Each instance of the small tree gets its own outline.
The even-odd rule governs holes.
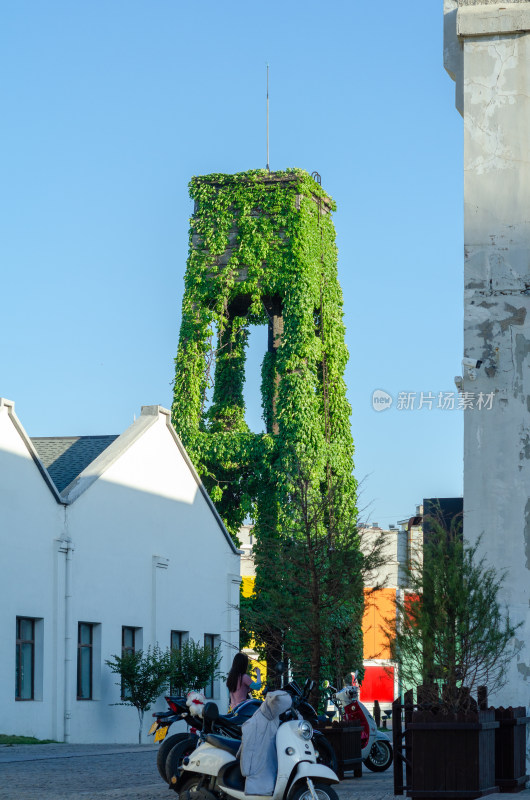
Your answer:
[[[364,606],[363,578],[378,570],[384,562],[383,540],[379,538],[367,543],[363,553],[361,537],[351,510],[352,491],[349,483],[332,476],[329,482],[316,483],[309,468],[304,470],[300,460],[294,459],[288,509],[279,532],[274,527],[270,532],[262,522],[253,552],[258,576],[252,598],[242,598],[240,608],[244,644],[254,639],[256,649],[262,657],[267,657],[269,669],[278,658],[287,659],[295,677],[302,680],[309,676],[317,683],[311,699],[315,706],[319,701],[318,686],[324,678],[341,685],[346,675],[354,670],[362,670],[362,633],[361,624]]]
[[[439,519],[429,518],[429,537],[424,544],[422,559],[414,559],[408,570],[408,592],[403,602],[398,602],[397,624],[391,624],[387,632],[394,660],[398,663],[404,685],[411,687],[421,683],[432,685],[435,696],[441,688],[445,709],[453,712],[458,708],[461,696],[460,687],[467,687],[471,692],[483,685],[493,692],[504,685],[506,667],[515,654],[514,635],[518,627],[511,624],[508,613],[501,608],[499,594],[505,577],[476,556],[479,542],[472,546],[464,544],[461,521],[454,521],[448,530]]]
[[[205,688],[212,680],[219,676],[219,666],[221,661],[220,646],[213,649],[207,645],[203,645],[191,639],[184,643],[180,649],[171,650],[169,661],[169,670],[171,691],[183,693],[194,690],[198,691]]]
[[[146,651],[139,650],[133,653],[125,652],[122,656],[114,655],[106,663],[113,673],[119,674],[121,680],[117,684],[121,689],[122,701],[112,705],[126,705],[135,707],[138,713],[139,721],[139,744],[141,744],[143,719],[145,713],[168,685],[170,672],[170,655],[168,651],[163,652],[156,644],[153,648],[148,647]]]

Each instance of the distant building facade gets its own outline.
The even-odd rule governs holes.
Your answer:
[[[363,620],[364,660],[363,664],[365,672],[360,691],[360,700],[370,707],[377,699],[383,708],[389,707],[399,692],[399,676],[396,668],[392,661],[387,634],[388,627],[396,619],[396,601],[404,590],[407,555],[407,520],[403,520],[399,528],[394,525],[387,529],[383,529],[376,523],[360,526],[360,532],[363,552],[369,552],[376,541],[382,538],[382,554],[385,563],[367,578],[368,584],[365,588],[365,610]]]
[[[463,498],[429,498],[417,507],[414,515],[399,521],[388,529],[382,529],[375,523],[361,527],[362,548],[367,552],[377,538],[383,537],[383,547],[384,565],[371,576],[370,586],[365,587],[365,611],[363,622],[365,676],[360,691],[360,699],[370,706],[376,699],[384,706],[390,706],[393,698],[399,696],[403,690],[398,669],[392,662],[387,632],[392,621],[396,620],[397,603],[403,602],[408,590],[408,570],[415,565],[421,569],[425,539],[431,529],[429,522],[433,517],[449,530],[453,524],[462,521]]]
[[[0,398],[0,530],[2,554],[0,569],[0,694],[2,732],[74,742],[134,742],[137,738],[137,714],[133,708],[111,705],[120,701],[120,687],[104,661],[113,655],[154,645],[179,647],[187,638],[222,647],[221,671],[226,674],[238,645],[239,555],[171,425],[168,411],[158,406],[143,407],[141,415],[121,436],[30,439],[16,416],[13,403]],[[224,684],[218,679],[206,691],[226,708],[228,698]],[[152,719],[146,714],[144,734]]]

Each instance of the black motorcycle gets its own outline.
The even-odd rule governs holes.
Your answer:
[[[228,715],[217,715],[214,721],[205,722],[203,718],[191,715],[185,697],[165,696],[170,711],[152,713],[156,720],[150,728],[149,734],[155,734],[155,741],[163,741],[157,753],[157,768],[162,778],[172,787],[176,782],[183,759],[191,754],[197,746],[198,738],[198,731],[204,731],[206,726],[208,732],[234,739],[241,739],[241,727],[257,710],[261,704],[261,700],[249,699],[240,704]],[[316,729],[317,724],[328,722],[327,716],[318,717],[315,710],[307,700],[314,686],[314,682],[308,679],[302,689],[295,680],[288,682],[282,689],[293,696],[293,702],[299,714],[313,725],[313,743],[317,756],[317,762],[326,765],[337,773],[337,758],[332,746],[321,732]],[[167,732],[172,723],[183,720],[191,729],[187,732],[173,735],[166,739]],[[278,680],[284,671],[284,664],[280,662],[274,667]],[[265,693],[272,688],[267,686]]]
[[[186,703],[186,697],[178,696],[166,696],[165,699],[169,707],[169,711],[152,713],[155,719],[148,733],[155,736],[155,741],[162,741],[157,754],[157,768],[164,781],[171,784],[171,778],[177,774],[183,758],[193,752],[197,744],[198,738],[197,731],[203,730],[205,723],[202,717],[192,715]],[[231,738],[241,739],[241,725],[251,717],[261,704],[261,700],[249,699],[240,704],[234,711],[226,715],[220,715],[213,724],[210,732]],[[171,724],[183,721],[190,727],[188,731],[166,737]]]

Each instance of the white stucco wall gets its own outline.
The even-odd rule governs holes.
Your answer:
[[[56,658],[63,639],[62,619],[58,613],[60,596],[65,593],[58,565],[60,558],[57,541],[64,532],[64,507],[57,502],[44,480],[31,454],[19,433],[12,405],[0,401],[0,551],[0,690],[0,731],[9,734],[23,731],[38,737],[56,737],[59,726],[57,710],[61,702],[62,662]],[[36,665],[35,701],[15,701],[15,648],[17,616],[41,619],[41,657]]]
[[[457,103],[464,119],[465,295],[464,356],[484,362],[477,370],[464,369],[464,391],[493,396],[492,408],[464,412],[464,536],[472,543],[482,536],[482,551],[493,565],[508,572],[502,599],[507,604],[513,623],[523,623],[516,636],[526,646],[509,667],[506,687],[490,699],[497,705],[530,705],[530,169],[530,3],[509,1],[501,3],[445,0],[445,65],[457,82]]]
[[[65,728],[71,742],[128,742],[137,740],[137,714],[134,708],[110,705],[119,701],[117,679],[103,662],[121,651],[122,625],[138,628],[139,647],[158,642],[162,648],[169,646],[171,629],[188,632],[190,637],[203,643],[205,633],[218,635],[224,659],[220,669],[226,674],[238,644],[238,614],[239,558],[209,505],[167,425],[167,415],[154,406],[88,468],[89,478],[81,479],[63,497],[74,501],[69,505],[58,504],[9,421],[5,410],[0,407],[0,466],[2,502],[0,512],[4,572],[0,587],[8,605],[1,604],[0,622],[3,647],[0,653],[0,700],[2,704],[2,732],[64,739]],[[14,702],[15,616],[42,617],[45,635],[43,700]],[[76,700],[77,636],[78,622],[95,623],[94,690],[92,700]],[[59,552],[55,539],[68,534],[73,549],[68,553],[71,591],[65,608],[66,552]],[[226,707],[227,695],[223,682],[218,682],[216,695],[221,707]],[[68,664],[66,686],[64,681],[65,643]],[[150,712],[145,718],[145,733],[151,723]],[[153,707],[166,708],[164,699]],[[65,638],[65,613],[69,637]],[[109,459],[112,450],[119,457]]]

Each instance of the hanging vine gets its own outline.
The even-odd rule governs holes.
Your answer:
[[[172,408],[172,421],[234,540],[249,514],[255,522],[256,546],[256,598],[261,597],[263,609],[281,614],[271,593],[273,584],[281,599],[287,591],[288,566],[281,575],[270,554],[289,546],[295,517],[307,522],[296,500],[303,485],[304,509],[320,508],[309,540],[328,542],[313,549],[311,575],[322,608],[334,605],[328,600],[338,585],[343,594],[342,612],[325,619],[316,611],[314,631],[328,627],[330,636],[340,637],[337,619],[347,620],[348,651],[358,666],[362,660],[360,621],[362,613],[362,587],[355,572],[331,584],[327,574],[339,543],[347,563],[357,564],[358,544],[355,531],[356,485],[353,475],[353,449],[344,376],[347,357],[342,316],[342,295],[337,276],[337,254],[331,213],[336,206],[317,183],[303,170],[291,169],[284,172],[252,171],[235,175],[216,174],[192,178],[189,188],[196,207],[190,225],[190,242]],[[248,328],[252,323],[269,325],[269,348],[263,359],[261,392],[266,434],[253,434],[246,425],[243,389]],[[303,635],[290,626],[292,653],[303,651]],[[213,398],[209,409],[205,403],[213,358],[215,362]],[[324,570],[321,586],[317,575]]]
[[[201,475],[214,480],[214,463],[236,462],[247,453],[253,459],[269,450],[270,444],[259,443],[264,437],[250,435],[244,420],[243,383],[248,324],[267,324],[269,320],[262,297],[280,297],[285,325],[280,349],[266,355],[263,367],[262,397],[267,431],[272,432],[273,396],[277,390],[276,413],[279,431],[274,450],[281,449],[282,443],[310,447],[318,461],[325,462],[333,472],[351,472],[353,450],[343,375],[347,357],[342,319],[342,299],[336,273],[336,250],[330,212],[335,207],[319,185],[302,169],[270,174],[265,169],[234,175],[211,175],[192,179],[189,190],[197,206],[190,226],[190,249],[185,284],[182,324],[177,358],[173,421]],[[205,410],[207,384],[206,365],[214,328],[218,336],[214,397],[211,409]],[[241,294],[245,296],[246,309],[242,315],[231,310]],[[325,305],[325,313],[320,313],[320,332],[316,332],[312,316]],[[218,498],[227,488],[219,481]],[[236,439],[244,436],[246,444]]]

